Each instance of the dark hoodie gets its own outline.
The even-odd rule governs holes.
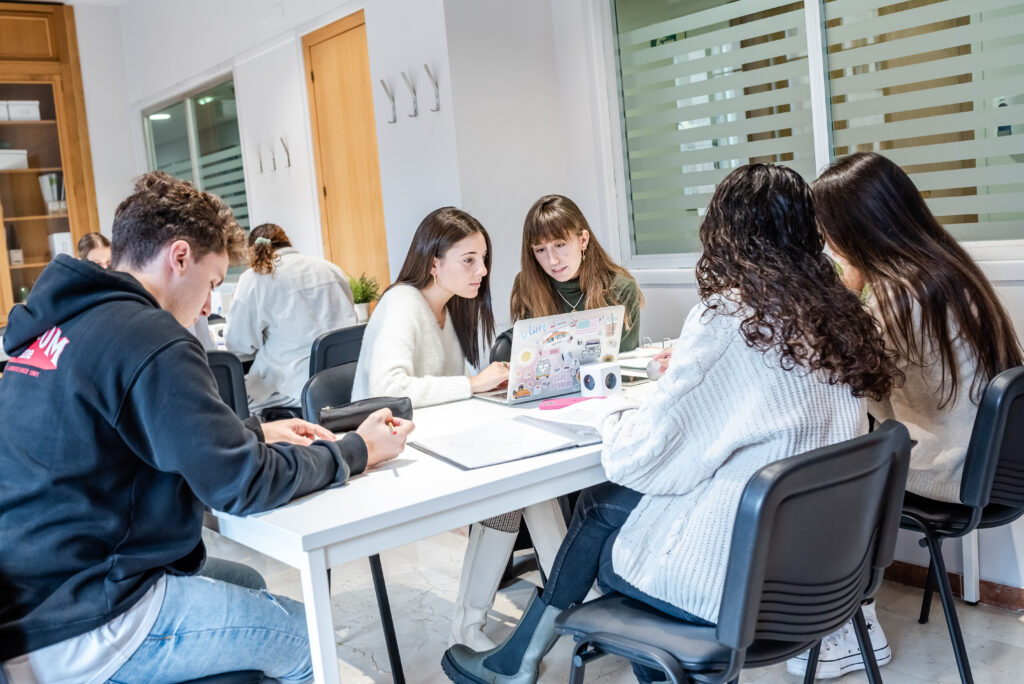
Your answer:
[[[202,347],[131,275],[103,270],[89,262],[58,256],[42,273],[26,304],[13,307],[3,342],[10,359],[0,381],[0,661],[76,636],[102,625],[130,608],[161,575],[196,573],[206,556],[201,536],[203,506],[241,515],[272,509],[302,495],[345,480],[366,466],[366,445],[353,433],[339,443],[319,441],[308,447],[261,443],[220,399]]]

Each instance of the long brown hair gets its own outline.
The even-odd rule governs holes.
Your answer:
[[[274,262],[277,250],[286,247],[292,247],[291,242],[283,228],[276,224],[264,223],[253,229],[250,233],[248,239],[250,267],[258,274],[267,275],[274,273]]]
[[[801,366],[818,373],[831,384],[847,384],[855,395],[880,399],[889,393],[896,371],[877,325],[857,298],[842,283],[824,248],[824,241],[817,230],[811,192],[805,181],[794,171],[786,167],[758,164],[736,168],[717,186],[699,231],[704,252],[695,266],[699,296],[712,310],[720,307],[711,298],[715,295],[739,301],[744,319],[739,327],[748,346],[766,352],[776,349],[782,367],[788,370]]]
[[[490,288],[491,264],[492,259],[490,238],[483,226],[471,215],[454,207],[443,207],[428,214],[419,224],[402,267],[395,281],[388,289],[398,284],[409,284],[422,291],[433,281],[431,272],[434,258],[442,258],[455,243],[475,233],[481,233],[485,240],[486,250],[483,258],[487,273],[482,279],[477,295],[473,300],[453,295],[446,305],[464,356],[471,366],[476,367],[480,362],[479,335],[483,332],[484,342],[488,347],[494,338],[494,321]]]
[[[600,245],[579,207],[569,198],[559,195],[546,195],[537,200],[528,211],[524,224],[521,255],[521,270],[513,284],[510,306],[513,320],[559,314],[558,299],[552,280],[539,264],[533,252],[533,245],[580,236],[584,230],[589,233],[589,239],[579,271],[579,283],[585,298],[585,309],[593,309],[619,304],[613,290],[614,282],[619,276],[634,280],[628,271],[614,262]],[[624,326],[628,329],[633,325],[627,310]],[[643,295],[637,289],[639,307],[644,305]]]
[[[873,153],[857,153],[835,162],[812,185],[819,222],[828,242],[860,272],[876,298],[882,322],[898,354],[914,365],[929,365],[931,350],[937,349],[942,368],[941,408],[956,399],[959,383],[954,337],[964,341],[975,357],[980,372],[971,379],[970,399],[976,403],[987,381],[1003,370],[1023,364],[1020,344],[1011,321],[984,274],[958,242],[938,223],[908,175],[887,157]],[[915,325],[915,304],[920,307],[920,330]]]
[[[99,248],[112,246],[110,240],[101,234],[96,232],[91,232],[84,235],[77,243],[77,253],[79,259],[85,259],[92,250]]]

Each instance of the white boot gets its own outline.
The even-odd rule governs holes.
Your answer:
[[[461,572],[459,589],[452,621],[449,646],[461,642],[476,651],[489,650],[497,645],[482,632],[487,618],[487,611],[491,608],[502,576],[510,557],[517,534],[488,528],[479,523],[472,526]]]
[[[567,532],[567,529],[562,511],[557,499],[552,499],[527,507],[523,509],[523,516],[528,528],[539,563],[546,577],[550,577],[555,557]],[[600,596],[593,587],[585,598],[584,602],[590,601]]]

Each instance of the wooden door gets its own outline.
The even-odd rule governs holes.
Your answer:
[[[305,57],[325,255],[352,277],[364,273],[377,278],[382,288],[390,282],[369,62],[363,13],[360,11],[302,37]]]

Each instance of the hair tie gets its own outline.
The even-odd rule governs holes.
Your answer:
[[[273,244],[271,240],[265,237],[257,237],[254,241],[256,245],[269,245]]]

